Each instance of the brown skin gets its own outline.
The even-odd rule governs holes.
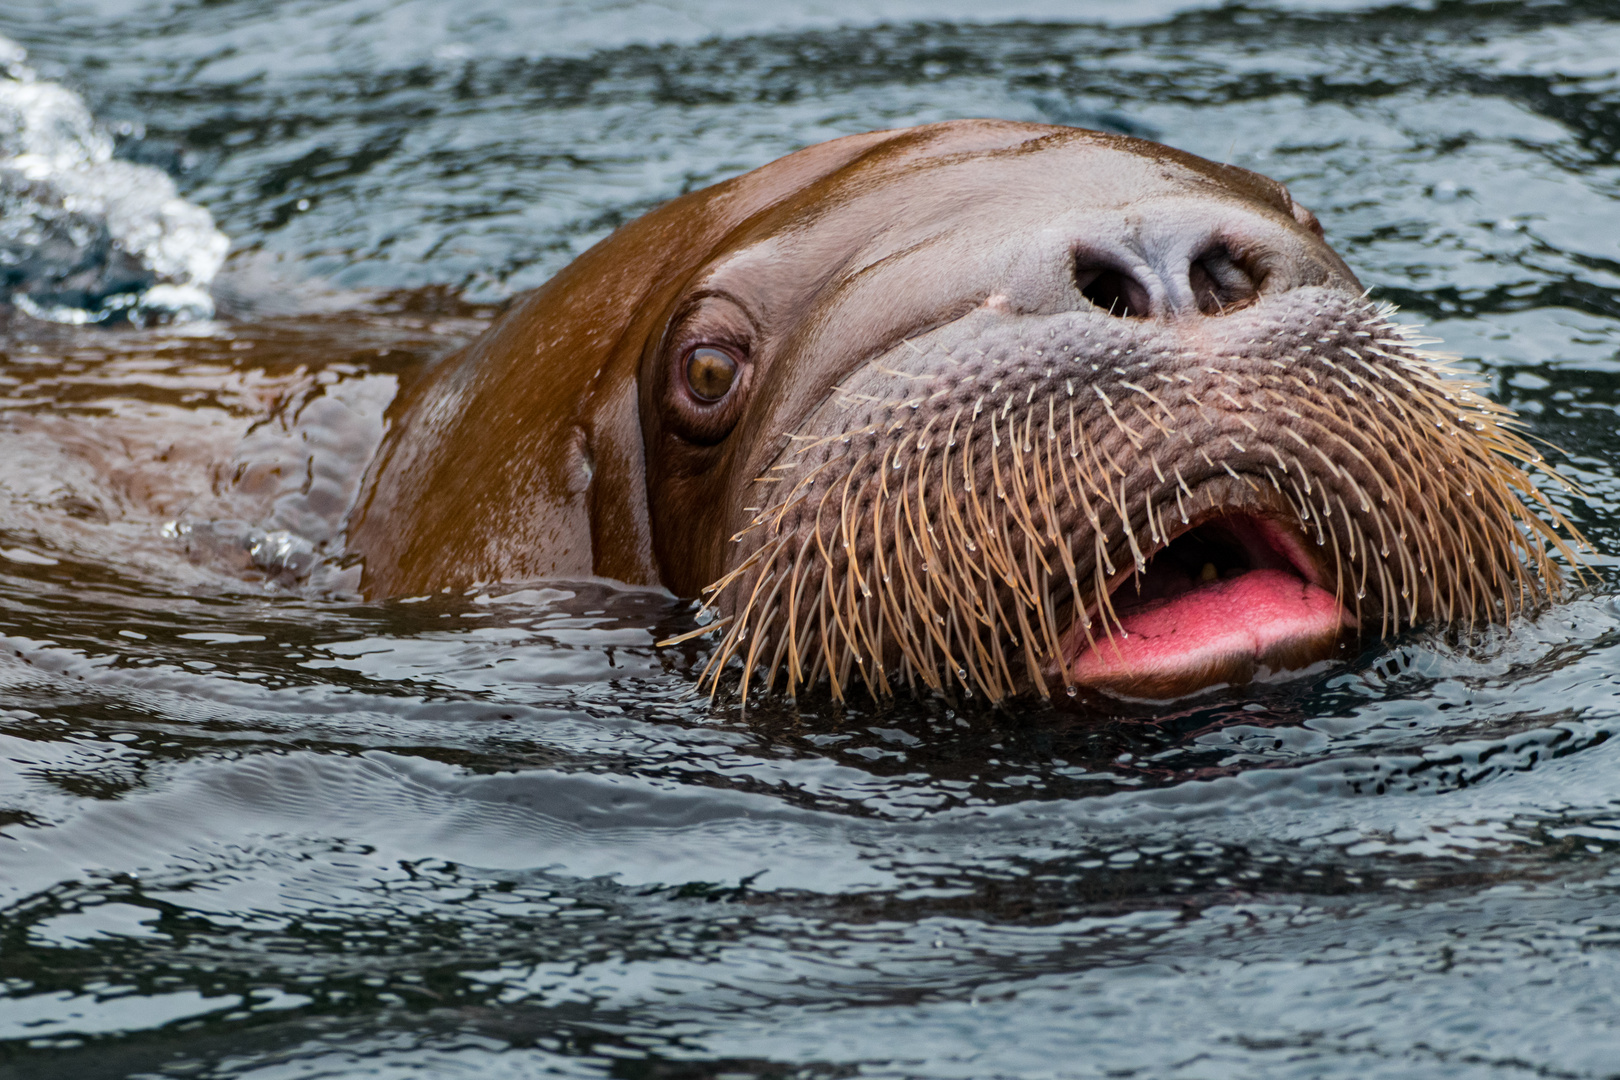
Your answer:
[[[409,594],[480,581],[597,575],[693,595],[726,572],[730,537],[747,523],[754,481],[843,377],[900,343],[988,304],[1031,314],[1089,306],[1080,289],[1088,274],[1124,271],[1115,299],[1149,318],[1186,321],[1246,303],[1259,293],[1307,284],[1360,292],[1354,276],[1323,242],[1316,220],[1272,180],[1140,140],[1058,127],[990,121],[962,121],[848,137],[808,148],[733,180],[682,197],[620,229],[509,309],[481,339],[433,369],[390,408],[391,434],[375,461],[348,532],[348,549],[364,556],[364,591],[372,596]],[[694,395],[685,372],[693,348],[717,348],[737,360],[736,380],[716,402]],[[1220,281],[1175,245],[1215,235],[1244,258],[1247,275]]]

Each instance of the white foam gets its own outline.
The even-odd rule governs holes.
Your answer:
[[[211,317],[214,309],[208,288],[223,262],[229,243],[206,210],[181,197],[170,177],[157,168],[113,159],[113,139],[97,125],[81,97],[59,84],[39,80],[24,63],[27,54],[14,43],[0,37],[0,300],[8,299],[33,317],[68,323],[100,322],[123,314],[138,322]]]

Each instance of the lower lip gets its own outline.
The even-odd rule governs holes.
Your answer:
[[[1072,677],[1077,684],[1132,698],[1169,699],[1219,685],[1245,683],[1271,672],[1298,670],[1333,656],[1342,628],[1350,623],[1340,601],[1331,593],[1286,571],[1261,568],[1224,581],[1212,582],[1162,602],[1125,613],[1118,624],[1101,633],[1101,620],[1093,622],[1093,638],[1071,664]]]

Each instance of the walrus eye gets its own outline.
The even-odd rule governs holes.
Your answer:
[[[703,400],[710,402],[717,401],[726,396],[734,384],[738,371],[738,362],[732,355],[718,348],[704,346],[694,349],[689,355],[686,365],[686,374],[688,385],[694,395]]]

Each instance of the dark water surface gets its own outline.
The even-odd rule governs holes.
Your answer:
[[[13,315],[0,338],[8,518],[0,522],[0,1077],[353,1077],[1620,1077],[1620,385],[1620,10],[1603,2],[1195,11],[1057,4],[822,3],[794,16],[761,4],[413,2],[10,0],[0,21],[38,75],[80,93],[124,160],[160,167],[232,240],[219,320],[145,330],[54,326]],[[473,336],[502,297],[538,283],[614,226],[663,200],[829,136],[961,115],[1107,126],[1284,179],[1368,284],[1468,359],[1591,496],[1563,502],[1597,547],[1593,578],[1565,603],[1487,635],[1414,634],[1321,676],[1179,708],[1077,718],[1022,704],[994,716],[910,703],[885,710],[710,704],[692,694],[698,652],[652,647],[691,618],[681,602],[595,583],[370,604],[344,599],[342,566],[301,587],[236,577],[175,555],[211,541],[163,525],[231,518],[319,543],[332,516],[301,489],[269,490],[269,520],[203,499],[238,439],[299,464],[366,453],[378,407],[419,363]],[[75,469],[135,468],[172,452],[165,488],[126,505],[65,505]],[[144,418],[168,434],[149,446],[107,434]],[[307,417],[347,439],[309,450]]]

